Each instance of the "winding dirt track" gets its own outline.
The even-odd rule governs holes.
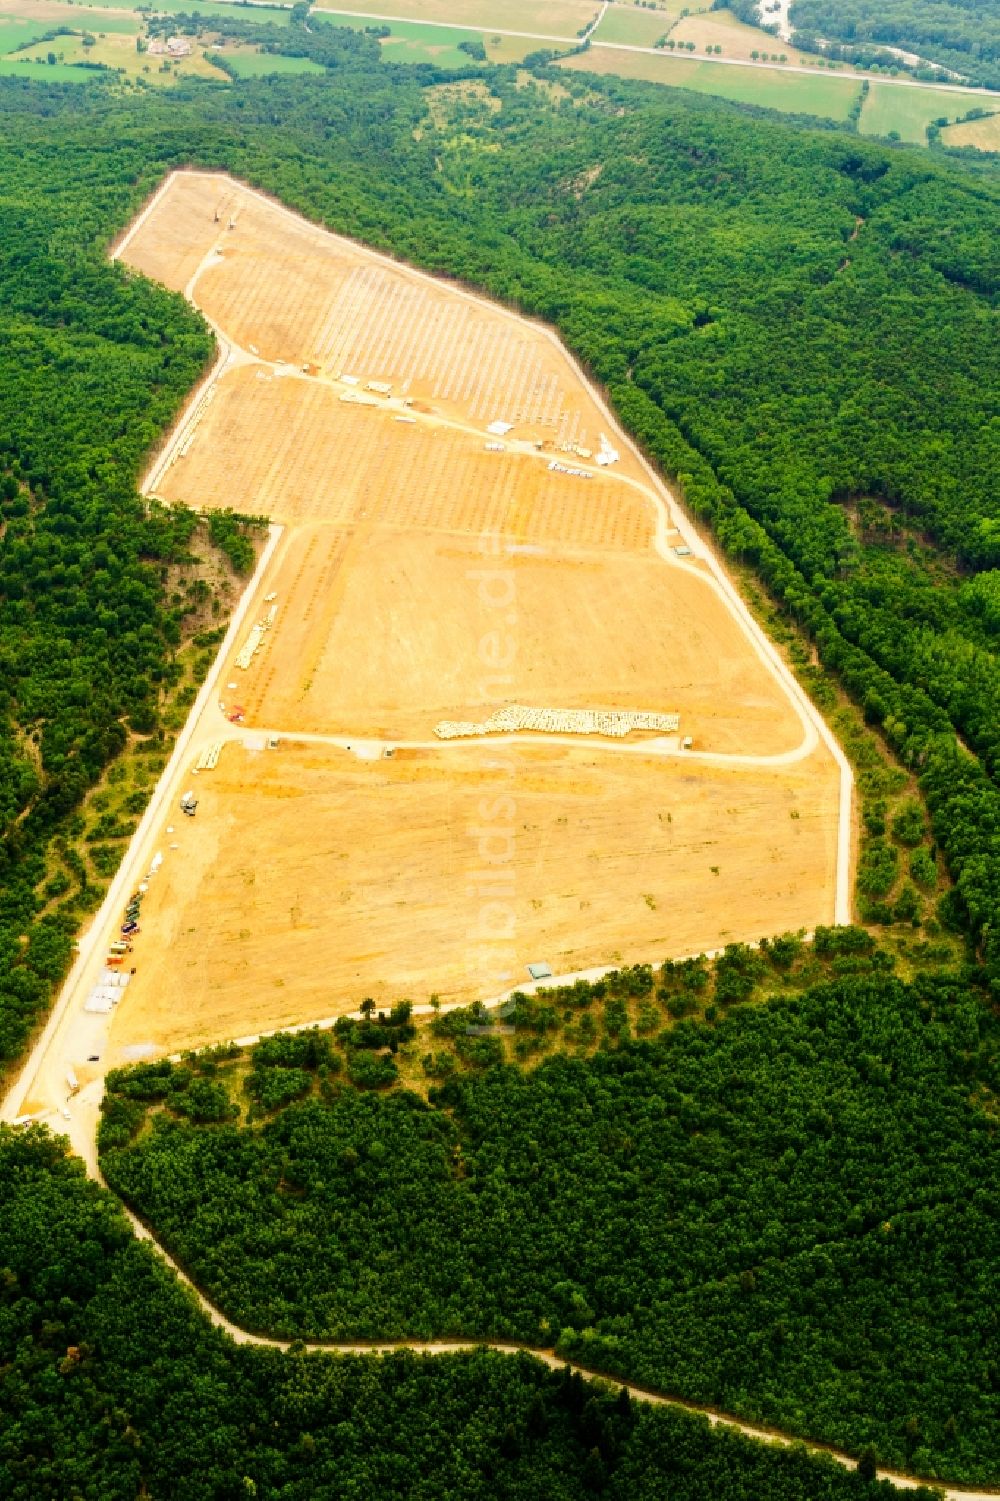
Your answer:
[[[725,1425],[752,1439],[785,1447],[801,1443],[812,1454],[824,1454],[850,1470],[856,1466],[856,1459],[825,1445],[812,1443],[790,1434],[745,1423],[730,1415],[615,1378],[559,1357],[553,1349],[487,1340],[403,1341],[376,1343],[295,1342],[252,1333],[236,1325],[215,1307],[130,1209],[122,1205],[138,1237],[151,1245],[191,1292],[210,1321],[237,1343],[288,1350],[294,1342],[309,1352],[332,1355],[375,1356],[405,1350],[431,1357],[485,1349],[509,1355],[526,1354],[555,1370],[567,1367],[588,1379],[608,1380],[617,1388],[624,1386],[634,1400],[660,1406],[667,1406],[705,1417],[712,1426]],[[877,1476],[906,1491],[928,1484],[939,1490],[950,1501],[997,1501],[998,1492],[968,1489],[926,1481],[880,1467]],[[87,1163],[89,1173],[103,1183],[96,1161]]]

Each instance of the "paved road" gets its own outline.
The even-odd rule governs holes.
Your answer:
[[[426,26],[436,28],[446,27],[450,30],[466,31],[479,35],[490,35],[509,36],[541,41],[556,42],[565,45],[576,44],[579,39],[554,34],[505,29],[491,25],[480,25],[438,20],[432,20],[408,16],[392,15],[316,5],[312,12],[318,17],[325,15],[343,16],[375,23],[384,22],[399,22],[407,25]]]

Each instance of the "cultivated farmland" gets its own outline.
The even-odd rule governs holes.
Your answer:
[[[577,71],[599,73],[681,87],[735,101],[780,110],[846,120],[861,84],[849,78],[825,75],[817,68],[815,74],[782,70],[781,65],[747,67],[634,52],[593,45],[587,52],[574,55],[557,65]],[[767,36],[762,50],[786,50]]]
[[[740,609],[711,557],[548,331],[318,229],[226,178],[184,172],[171,178],[122,243],[121,259],[189,295],[219,329],[223,356],[151,468],[146,487],[168,501],[269,514],[284,529],[249,597],[246,624],[220,657],[218,686],[201,708],[163,815],[133,857],[140,871],[162,854],[135,943],[137,977],[113,1018],[113,1057],[209,1041],[352,1009],[362,996],[485,998],[525,978],[527,962],[543,958],[558,972],[677,954],[832,919],[842,908],[846,833],[840,769],[811,716]],[[556,710],[631,710],[680,715],[679,735],[637,730],[622,740],[530,733],[442,742],[434,729],[443,720],[479,723],[513,703]],[[195,821],[180,816],[176,800],[194,785],[199,805]]]
[[[958,147],[972,146],[982,151],[1000,152],[1000,113],[994,113],[979,119],[955,124],[942,132],[942,140],[947,146]]]
[[[395,0],[390,4],[385,0],[344,0],[343,6],[317,4],[315,8],[318,15],[356,14],[377,17],[388,15],[420,21],[483,29],[487,33],[493,25],[505,30],[539,34],[554,37],[573,38],[596,18],[600,8],[598,0],[540,0],[507,0],[501,9],[487,0]]]
[[[617,3],[610,5],[594,34],[595,42],[622,44],[630,46],[651,47],[662,37],[669,33],[679,18],[683,6],[679,0],[673,0],[668,7],[651,10],[627,4]]]
[[[894,131],[902,140],[925,144],[927,140],[927,126],[934,120],[956,114],[966,107],[968,96],[960,89],[922,88],[918,86],[873,82],[862,110],[859,127],[863,133],[878,136],[887,136]]]

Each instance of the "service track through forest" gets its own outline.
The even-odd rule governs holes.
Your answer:
[[[387,1355],[401,1351],[431,1356],[465,1353],[483,1349],[507,1355],[525,1354],[556,1370],[566,1368],[588,1380],[603,1380],[627,1391],[633,1400],[676,1409],[705,1417],[712,1426],[726,1426],[755,1441],[785,1446],[802,1445],[810,1454],[825,1455],[848,1469],[856,1467],[856,1457],[778,1430],[748,1424],[729,1414],[644,1387],[560,1358],[554,1349],[486,1340],[417,1341],[409,1340],[379,1343],[292,1341],[245,1330],[228,1319],[206,1296],[127,1204],[119,1200],[138,1238],[148,1243],[173,1270],[183,1285],[188,1288],[211,1323],[238,1344],[268,1347],[286,1351],[294,1347],[315,1354],[352,1356]],[[927,1480],[879,1467],[876,1476],[905,1491],[927,1486],[939,1491],[949,1501],[997,1501],[1000,1491],[971,1490]],[[106,1188],[94,1155],[86,1162],[89,1175]]]

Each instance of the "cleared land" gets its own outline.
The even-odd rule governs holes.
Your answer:
[[[783,111],[812,114],[838,120],[845,120],[861,86],[853,80],[823,75],[818,69],[815,75],[781,71],[781,67],[733,67],[721,63],[684,61],[670,57],[624,51],[594,45],[585,53],[567,59],[558,65],[578,71],[612,75],[680,87],[728,99]],[[775,43],[773,50],[786,50]]]
[[[175,806],[196,775],[183,772],[143,860],[164,853],[134,950],[138,975],[113,1020],[113,1054],[194,1044],[352,1009],[363,996],[488,996],[523,978],[527,961],[543,957],[558,971],[679,953],[833,918],[839,775],[723,597],[705,559],[674,553],[686,541],[643,467],[547,331],[309,225],[221,176],[179,174],[157,198],[125,244],[125,262],[190,295],[230,341],[225,369],[192,402],[149,480],[165,499],[267,513],[287,528],[253,599],[247,624],[277,613],[245,671],[236,665],[244,630],[222,665],[220,703],[209,702],[191,737],[192,756],[229,738],[216,767],[197,774],[199,811],[193,824]],[[539,737],[443,745],[432,734],[438,719],[482,719],[512,701],[535,707],[677,711],[695,751],[679,755],[675,739],[557,744]],[[603,433],[621,459],[604,469],[594,459]],[[515,425],[500,441],[486,430],[498,418]],[[503,907],[499,936],[479,931]]]
[[[228,746],[213,774],[200,780],[198,820],[176,830],[181,848],[168,855],[144,906],[139,971],[112,1025],[113,1058],[150,1042],[170,1050],[352,1010],[366,994],[380,1001],[439,993],[443,1000],[490,996],[526,977],[526,963],[545,958],[559,974],[618,959],[650,961],[831,916],[815,892],[828,887],[834,854],[836,788],[810,758],[783,773],[710,770],[675,761],[560,746],[483,747],[441,752],[398,752],[393,760],[362,761],[345,751],[284,743],[275,753]]]
[[[471,535],[504,531],[514,543],[554,544],[560,541],[602,548],[635,548],[650,543],[654,518],[640,491],[601,470],[587,480],[551,471],[531,453],[487,451],[482,436],[433,418],[401,423],[391,411],[344,402],[333,384],[241,366],[227,375],[201,411],[192,444],[168,467],[155,488],[164,499],[260,511],[264,497],[267,514],[279,522],[369,522]],[[544,425],[524,423],[528,433],[544,432]]]
[[[508,0],[499,8],[488,0],[390,0],[344,0],[343,7],[319,5],[314,7],[318,14],[341,11],[376,16],[387,15],[457,26],[481,27],[487,34],[494,25],[506,30],[531,32],[557,37],[573,38],[595,19],[601,6],[595,0],[526,0]]]
[[[785,753],[800,743],[802,728],[777,682],[758,660],[748,657],[743,632],[729,613],[710,605],[705,580],[691,571],[667,568],[655,557],[581,549],[556,542],[533,553],[505,553],[503,637],[511,659],[502,672],[489,669],[482,649],[499,625],[491,591],[482,591],[482,572],[495,566],[471,537],[426,535],[411,526],[349,532],[323,526],[295,532],[269,579],[284,607],[259,659],[240,681],[237,695],[251,724],[392,739],[428,740],[438,719],[479,719],[502,700],[565,708],[666,708],[683,703],[683,731],[714,752],[768,755]]]
[[[1000,112],[981,119],[954,125],[942,132],[942,140],[946,145],[956,147],[971,146],[983,151],[1000,152]]]

